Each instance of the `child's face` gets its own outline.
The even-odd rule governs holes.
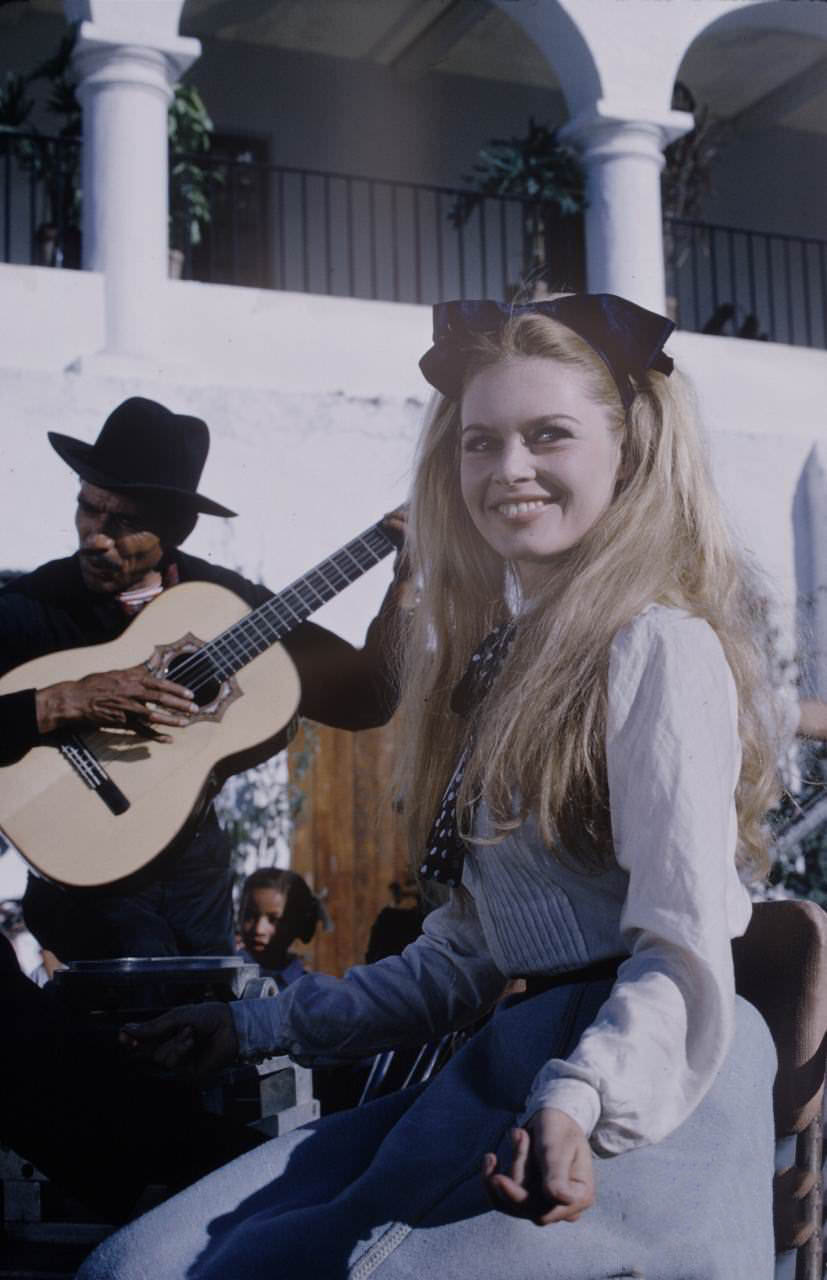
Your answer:
[[[246,894],[241,924],[241,933],[245,948],[253,954],[258,954],[272,948],[286,907],[286,898],[284,893],[273,888],[256,888]]]

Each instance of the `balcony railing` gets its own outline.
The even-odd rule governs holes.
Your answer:
[[[561,218],[553,208],[509,197],[480,196],[467,190],[264,164],[238,155],[234,158],[187,157],[190,183],[194,175],[210,214],[193,245],[181,178],[171,186],[172,238],[182,248],[184,277],[201,281],[424,304],[452,297],[510,296],[534,279],[545,278],[556,288],[584,287],[583,225],[578,218]],[[666,217],[664,222],[667,290],[679,326],[690,331],[729,334],[821,348],[827,347],[827,242]],[[4,261],[79,266],[79,142],[0,133],[0,246]]]
[[[664,222],[668,293],[673,299],[680,327],[695,332],[724,333],[809,347],[827,348],[827,241],[774,233],[766,233],[669,217]]]
[[[184,245],[184,275],[201,280],[351,297],[418,303],[451,297],[509,296],[542,263],[569,287],[579,287],[582,275],[582,237],[576,220],[562,219],[552,207],[511,197],[482,197],[459,188],[368,178],[347,174],[254,163],[246,159],[212,160],[199,162],[211,215],[198,245]]]
[[[2,261],[73,267],[80,267],[80,181],[81,143],[79,139],[45,137],[0,130],[0,249]]]

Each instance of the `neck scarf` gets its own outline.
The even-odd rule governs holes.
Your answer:
[[[460,883],[465,856],[468,846],[460,833],[456,802],[458,793],[475,741],[473,730],[464,745],[443,796],[430,832],[423,861],[419,868],[421,876],[454,887]],[[473,655],[463,676],[453,692],[450,705],[457,714],[467,716],[480,705],[491,689],[500,671],[515,633],[516,624],[511,621],[499,626],[487,635]]]

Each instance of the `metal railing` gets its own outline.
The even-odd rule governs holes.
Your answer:
[[[183,276],[201,281],[413,303],[456,297],[511,296],[533,279],[545,278],[556,288],[584,287],[582,219],[562,217],[551,207],[507,196],[482,196],[464,189],[257,163],[248,158],[183,157],[185,177],[171,177],[171,240],[183,251]],[[667,289],[679,326],[692,331],[727,334],[827,348],[827,242],[669,217],[664,219]],[[80,266],[79,141],[0,132],[0,246],[3,261]],[[187,184],[197,186],[209,218],[200,224],[198,243],[192,244]]]
[[[212,219],[202,230],[202,244],[184,246],[186,276],[213,282],[246,283],[286,290],[415,303],[450,297],[508,296],[542,263],[574,287],[578,270],[582,272],[582,251],[577,253],[575,220],[563,220],[552,207],[511,197],[480,196],[465,189],[372,178],[325,171],[258,164],[243,160],[200,160]]]
[[[0,245],[3,262],[28,262],[36,265],[80,267],[80,183],[81,141],[76,138],[54,138],[0,129]]]
[[[697,332],[720,333],[810,347],[827,348],[827,240],[769,233],[667,217],[664,221],[668,293],[673,298],[679,327]]]

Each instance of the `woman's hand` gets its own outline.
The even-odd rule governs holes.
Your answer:
[[[588,1142],[580,1126],[564,1112],[553,1108],[542,1108],[533,1115],[524,1128],[512,1130],[513,1156],[511,1174],[497,1172],[497,1158],[492,1152],[484,1156],[482,1174],[488,1196],[495,1208],[512,1216],[525,1217],[541,1226],[560,1221],[576,1221],[582,1212],[593,1204],[595,1194],[592,1155]]]
[[[135,1059],[151,1063],[164,1069],[198,1077],[223,1069],[238,1058],[239,1047],[231,1012],[227,1004],[218,1001],[176,1008],[149,1022],[125,1025],[120,1034],[120,1043],[131,1051]]]

